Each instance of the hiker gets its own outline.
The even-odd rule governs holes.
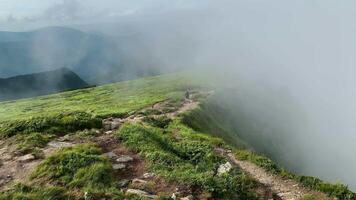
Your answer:
[[[187,89],[185,94],[185,98],[188,99],[190,99],[190,89]]]

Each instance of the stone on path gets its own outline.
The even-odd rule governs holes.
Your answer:
[[[220,176],[221,176],[226,173],[230,172],[232,168],[232,166],[230,162],[227,162],[227,163],[220,165],[217,171],[217,175]]]
[[[126,168],[126,165],[124,164],[114,164],[113,167],[114,170],[120,170]]]
[[[74,144],[67,142],[56,141],[52,141],[48,143],[49,148],[50,147],[57,148],[67,147],[71,147],[75,145]]]
[[[27,155],[22,156],[18,158],[18,161],[23,162],[27,162],[31,161],[35,159],[35,156],[31,154],[27,154]]]
[[[104,153],[104,157],[105,156],[110,159],[117,159],[118,157],[118,155],[111,151],[111,152]]]
[[[133,189],[129,189],[125,192],[131,194],[135,194],[139,196],[148,198],[153,199],[158,197],[159,196],[148,194],[150,193],[141,190]]]
[[[150,179],[155,177],[155,174],[153,173],[145,173],[144,175],[143,173],[143,178],[146,179]]]
[[[118,163],[125,163],[130,162],[134,160],[133,158],[127,155],[123,155],[119,156],[116,160]]]

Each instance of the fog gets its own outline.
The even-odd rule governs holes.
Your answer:
[[[112,1],[104,1],[103,6],[93,1],[66,1],[54,3],[30,17],[19,17],[12,24],[10,19],[2,25],[8,29],[18,30],[19,24],[24,23],[32,29],[46,25],[64,25],[90,32],[99,32],[115,38],[133,37],[137,48],[128,48],[122,55],[127,57],[149,62],[165,71],[193,69],[202,74],[210,75],[211,80],[229,89],[227,93],[222,93],[220,102],[234,112],[239,133],[255,150],[268,155],[287,168],[300,174],[317,176],[332,181],[340,181],[349,185],[356,191],[356,158],[353,153],[356,136],[356,81],[355,77],[356,51],[356,26],[353,21],[356,16],[354,9],[356,5],[354,1],[311,0],[297,1],[230,0],[208,1],[170,1],[156,0],[154,1],[136,1],[120,3]],[[93,5],[98,5],[97,11],[90,15]],[[146,51],[134,52],[144,46]],[[47,12],[55,7],[55,12]]]

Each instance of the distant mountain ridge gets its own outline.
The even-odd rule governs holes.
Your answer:
[[[51,70],[64,66],[77,73],[80,77],[86,81],[94,84],[112,82],[124,80],[142,76],[155,74],[153,69],[149,69],[145,66],[149,59],[132,57],[132,55],[146,55],[146,52],[139,53],[138,49],[142,49],[141,46],[135,48],[135,50],[129,51],[134,45],[125,38],[115,39],[108,35],[90,33],[71,28],[63,27],[48,27],[28,32],[0,32],[0,77],[10,77],[22,74],[27,74],[40,72],[43,68]]]
[[[55,70],[37,73],[17,76],[8,78],[0,78],[0,101],[8,100],[12,100],[22,98],[31,97],[48,94],[55,93],[61,91],[77,89],[82,88],[90,86],[76,74],[68,68],[61,68]]]

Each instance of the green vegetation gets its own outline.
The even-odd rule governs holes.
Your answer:
[[[93,144],[86,144],[62,149],[44,160],[36,169],[32,174],[30,178],[34,186],[30,186],[22,184],[16,186],[11,190],[4,193],[0,194],[0,200],[5,199],[27,199],[31,200],[44,199],[62,200],[73,199],[83,199],[84,195],[86,199],[93,199],[103,198],[120,200],[125,198],[130,200],[141,199],[136,196],[125,196],[117,186],[119,180],[115,180],[115,177],[112,166],[108,160],[102,154],[101,150]],[[60,185],[63,187],[49,187],[46,185]]]
[[[4,102],[0,103],[0,136],[5,137],[9,137],[19,133],[44,132],[58,134],[63,134],[87,128],[97,128],[101,126],[101,119],[108,116],[122,116],[136,111],[142,108],[152,105],[156,102],[162,101],[168,99],[177,100],[183,97],[184,90],[189,86],[183,75],[169,75],[153,77],[136,80],[117,83],[98,87],[66,92],[58,94],[14,101]]]
[[[5,193],[0,193],[0,200],[37,200],[41,199],[52,200],[68,200],[73,199],[70,195],[65,189],[61,187],[48,186],[42,187],[44,186],[38,187],[31,187],[26,185],[20,184],[18,184],[11,190]]]
[[[81,181],[85,180],[88,185],[96,184],[101,185],[107,182],[104,179],[110,180],[110,172],[111,166],[108,161],[105,157],[101,156],[102,153],[100,149],[92,145],[80,145],[75,147],[62,149],[49,157],[41,163],[31,177],[33,179],[40,178],[45,179],[49,179],[45,181],[53,182],[54,181],[63,184],[76,185],[80,185]],[[101,170],[105,169],[108,170],[106,173],[101,173],[108,175],[101,180],[97,179],[98,174],[92,173],[93,166],[95,168],[101,167]],[[86,175],[83,170],[88,170]],[[87,178],[94,178],[91,180]],[[100,182],[102,180],[105,182]]]
[[[61,113],[65,113],[77,111],[85,112],[90,111],[100,116],[106,116],[114,114],[119,114],[132,112],[144,107],[149,106],[157,102],[162,101],[168,98],[181,98],[184,90],[188,87],[188,82],[183,75],[176,74],[172,75],[158,76],[129,81],[121,82],[97,87],[67,92],[34,98],[5,102],[0,103],[0,122],[22,119],[27,119],[32,117],[57,115]]]
[[[231,144],[235,146],[242,147],[247,147],[248,145],[236,135],[236,131],[233,125],[234,123],[231,121],[229,121],[230,117],[226,114],[230,112],[225,112],[224,107],[220,103],[216,101],[216,98],[208,98],[204,103],[200,105],[200,107],[188,113],[183,114],[182,119],[183,123],[195,130],[206,133],[209,133],[219,137],[223,138]]]
[[[41,148],[45,147],[48,142],[50,141],[51,137],[50,135],[43,134],[35,132],[34,133],[24,134],[20,134],[16,136],[14,141],[12,142],[16,144],[19,151],[23,154],[27,154],[31,153],[37,155],[35,156],[40,157],[41,154],[40,149]]]
[[[144,118],[144,122],[145,122],[151,125],[152,126],[160,128],[166,128],[172,120],[168,118],[165,116],[158,116],[156,117],[150,116]]]
[[[214,150],[215,147],[224,145],[222,140],[203,134],[196,132],[182,124],[179,120],[175,120],[174,122],[170,123],[167,129],[137,124],[126,124],[116,133],[116,137],[124,143],[131,150],[140,154],[148,164],[150,169],[164,177],[169,181],[174,181],[195,188],[200,188],[211,193],[214,198],[227,199],[257,199],[250,191],[255,187],[255,182],[242,172],[235,170],[223,176],[218,176],[214,173],[219,165],[226,162],[225,158],[218,155]]]

